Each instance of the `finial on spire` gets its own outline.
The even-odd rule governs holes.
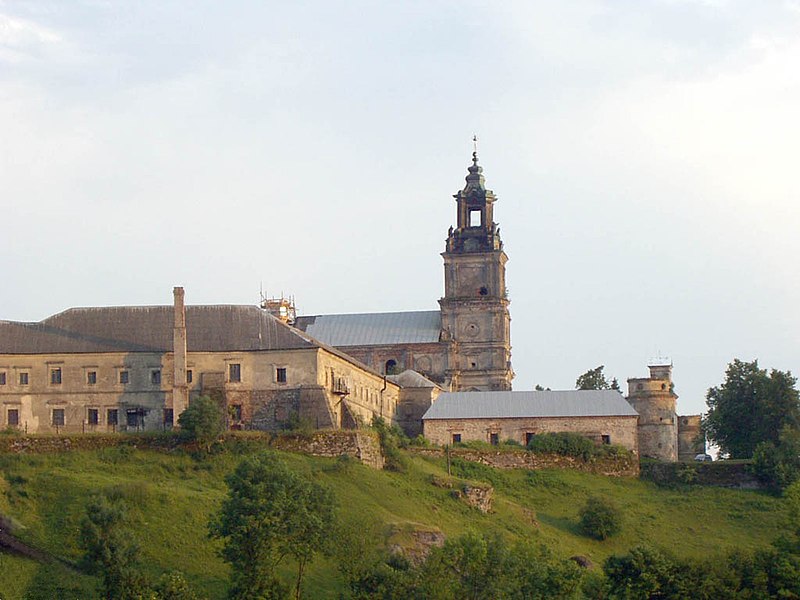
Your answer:
[[[473,137],[473,163],[477,164],[477,145],[478,139],[476,134],[474,134]]]

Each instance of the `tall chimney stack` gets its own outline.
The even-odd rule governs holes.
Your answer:
[[[174,287],[173,291],[174,297],[173,359],[174,366],[173,383],[172,404],[174,424],[176,424],[178,418],[188,405],[187,366],[187,340],[184,297],[184,287]]]

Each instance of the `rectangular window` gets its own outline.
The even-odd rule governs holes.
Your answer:
[[[527,446],[534,439],[535,435],[534,433],[530,432],[526,432],[525,437],[525,445]]]
[[[241,382],[241,365],[238,363],[230,363],[229,366],[229,382]]]
[[[54,368],[50,370],[50,383],[53,385],[58,385],[62,383],[62,372],[61,368]]]
[[[480,209],[469,209],[469,220],[468,227],[478,227],[482,226],[482,213]]]
[[[602,443],[605,445],[610,445],[611,443],[611,439],[610,435],[601,435]]]
[[[8,409],[7,414],[7,422],[8,426],[13,427],[17,427],[19,424],[19,409]]]
[[[137,428],[141,424],[143,415],[141,414],[141,410],[136,408],[132,409],[126,409],[126,423],[127,427],[133,428]]]
[[[231,418],[233,422],[241,422],[242,418],[242,405],[238,404],[230,405],[230,410]]]
[[[460,443],[461,441],[461,434],[459,433],[456,433],[452,434],[452,442],[453,444]]]
[[[151,383],[155,385],[160,385],[161,383],[161,370],[152,370],[151,373]]]
[[[129,382],[129,371],[125,370],[121,370],[119,373],[119,383],[122,384],[128,384]]]
[[[165,408],[163,414],[163,422],[165,427],[172,428],[174,421],[174,413],[173,409]]]
[[[52,409],[52,426],[65,426],[65,409]]]
[[[99,425],[99,410],[96,408],[88,408],[87,411],[87,421],[89,425]]]
[[[118,425],[118,409],[107,409],[107,425],[114,426]]]
[[[498,445],[499,443],[499,434],[497,433],[490,433],[490,444],[493,445]]]
[[[0,372],[0,385],[6,385],[6,373],[4,372]]]
[[[279,383],[286,383],[287,381],[287,369],[282,367],[280,367],[276,369],[276,381]]]
[[[19,384],[22,385],[28,385],[29,383],[29,374],[26,372],[20,372],[19,375]]]
[[[186,382],[188,383],[192,383],[193,381],[193,371],[191,370],[187,370],[186,373]]]
[[[92,385],[96,384],[97,382],[97,372],[95,371],[88,371],[87,374],[87,384]]]

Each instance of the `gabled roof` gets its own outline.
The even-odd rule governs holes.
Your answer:
[[[445,392],[439,395],[438,399],[423,416],[423,420],[444,419],[491,419],[537,417],[587,417],[610,416],[634,416],[638,414],[618,391],[610,390],[569,390],[567,391],[488,391],[466,392]]]
[[[72,308],[35,323],[0,321],[0,354],[29,354],[122,352],[171,352],[173,342],[173,306],[131,307]],[[187,343],[188,351],[243,351],[312,348],[318,345],[300,332],[295,331],[265,311],[253,306],[229,305],[186,306]]]
[[[416,371],[408,369],[399,374],[387,376],[388,380],[395,383],[403,388],[436,388],[440,387],[435,383]]]
[[[405,312],[321,315],[299,317],[294,326],[304,331],[314,338],[332,346],[339,347],[422,343],[439,342],[441,326],[440,311],[413,311]]]

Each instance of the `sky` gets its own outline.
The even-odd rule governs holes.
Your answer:
[[[0,1],[0,319],[34,322],[73,306],[170,304],[174,285],[184,285],[189,304],[257,304],[260,293],[293,295],[300,314],[436,309],[443,290],[443,243],[455,217],[454,194],[463,187],[475,134],[487,184],[499,197],[494,213],[507,250],[515,389],[572,389],[578,375],[601,364],[610,378],[644,377],[654,356],[671,358],[680,413],[703,412],[707,388],[721,383],[729,361],[758,359],[761,367],[800,372],[800,110],[800,0],[661,0],[256,2],[59,0]]]

